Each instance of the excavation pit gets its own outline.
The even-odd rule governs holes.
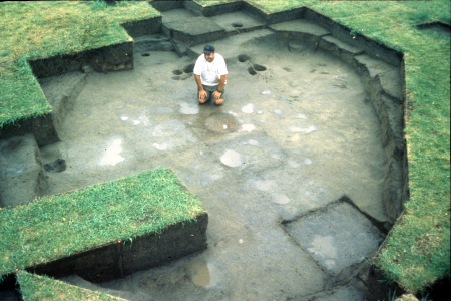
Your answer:
[[[279,219],[289,220],[325,208],[344,195],[348,195],[360,210],[389,229],[394,217],[387,214],[385,201],[400,198],[398,186],[392,188],[390,178],[402,183],[398,160],[390,160],[404,146],[398,142],[399,125],[392,125],[402,102],[399,81],[386,81],[388,73],[400,74],[399,65],[390,64],[360,51],[353,53],[339,41],[324,38],[331,32],[312,25],[310,33],[298,31],[309,19],[280,24],[281,28],[260,28],[234,35],[222,34],[216,26],[207,34],[206,29],[193,37],[190,29],[184,37],[184,28],[195,22],[189,19],[186,23],[173,21],[178,13],[190,18],[186,10],[177,7],[163,29],[186,44],[186,57],[171,50],[153,50],[148,56],[134,55],[132,70],[104,73],[94,72],[86,74],[83,88],[77,96],[72,110],[67,112],[58,130],[61,141],[53,150],[55,156],[66,161],[66,170],[48,174],[49,194],[59,193],[126,176],[161,165],[170,166],[188,189],[199,197],[211,217],[207,237],[209,248],[201,254],[174,262],[166,266],[102,284],[104,288],[133,287],[156,298],[166,296],[175,299],[182,294],[193,300],[198,297],[198,287],[208,288],[203,296],[215,298],[224,292],[232,299],[255,296],[247,287],[256,287],[257,296],[276,299],[319,294],[330,281],[330,273],[325,272],[285,231]],[[211,43],[228,62],[229,72],[224,104],[220,107],[209,105],[199,107],[196,102],[196,87],[191,73],[193,64],[206,43]],[[289,51],[299,39],[304,43],[318,42],[318,50]],[[196,277],[191,264],[200,261],[206,264],[200,268],[209,279]],[[66,74],[50,80],[55,86],[66,81]],[[248,64],[252,56],[252,62],[261,62],[266,65]]]

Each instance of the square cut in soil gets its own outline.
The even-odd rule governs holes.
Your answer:
[[[377,251],[378,245],[383,242],[384,236],[367,218],[351,205],[347,203],[329,206],[326,210],[320,210],[311,215],[302,218],[294,222],[285,225],[288,232],[299,245],[314,258],[321,267],[328,273],[336,276],[346,269],[360,263]]]

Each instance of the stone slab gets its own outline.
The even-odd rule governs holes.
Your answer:
[[[304,19],[297,19],[299,20],[294,20],[271,25],[268,27],[276,31],[298,32],[303,33],[309,34],[317,36],[322,36],[330,34],[330,31],[320,26],[310,22]]]
[[[299,245],[312,256],[317,263],[329,274],[336,276],[344,271],[361,263],[376,252],[379,244],[383,242],[384,236],[379,231],[368,219],[352,206],[344,202],[326,207],[326,210],[320,210],[311,215],[302,218],[295,222],[289,223],[285,225],[288,232]]]
[[[13,206],[30,202],[37,197],[43,195],[47,189],[47,183],[44,176],[44,172],[39,154],[39,149],[36,140],[32,134],[28,134],[24,136],[17,136],[4,140],[0,140],[0,207]]]

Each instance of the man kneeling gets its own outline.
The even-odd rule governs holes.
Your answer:
[[[223,102],[224,86],[228,72],[226,66],[224,59],[220,54],[215,53],[215,47],[207,43],[203,50],[203,54],[200,55],[196,61],[193,71],[196,84],[198,88],[198,103],[203,104],[212,98],[213,98],[215,104],[220,106]]]

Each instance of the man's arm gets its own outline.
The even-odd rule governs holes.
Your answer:
[[[224,87],[225,79],[226,75],[221,75],[219,81],[217,90],[218,89],[220,91],[222,91]]]
[[[199,91],[200,91],[204,90],[201,82],[200,75],[194,74],[195,81],[198,87]]]
[[[217,89],[217,91],[214,91],[212,95],[214,99],[219,99],[221,95],[222,92],[218,92],[218,91],[222,91],[224,86],[225,80],[226,75],[221,75],[219,81]]]

